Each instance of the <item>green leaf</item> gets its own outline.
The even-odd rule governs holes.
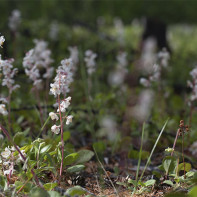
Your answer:
[[[77,159],[76,164],[79,164],[84,163],[88,161],[94,156],[94,152],[89,150],[80,150],[78,153],[79,157]]]
[[[186,176],[189,177],[193,177],[194,176],[194,172],[190,171],[186,173]]]
[[[156,180],[152,179],[149,180],[145,182],[145,186],[153,186],[155,184]]]
[[[128,158],[134,159],[138,159],[139,157],[139,151],[134,150],[130,150],[132,151],[129,151],[128,156]],[[141,159],[144,160],[148,158],[150,154],[150,153],[146,151],[142,151],[141,154]]]
[[[189,163],[185,163],[185,171],[188,172],[191,170],[191,164]],[[182,169],[184,172],[184,163],[180,163],[178,166],[178,174]]]
[[[47,183],[43,185],[46,190],[49,191],[50,191],[55,188],[58,184],[59,183]]]
[[[17,132],[14,137],[13,139],[16,145],[21,145],[21,143],[25,138],[25,136],[23,132]]]
[[[129,179],[128,182],[129,183],[135,186],[137,182],[136,180]]]
[[[47,191],[44,190],[40,188],[33,188],[30,192],[30,196],[28,197],[50,197],[50,196]]]
[[[50,143],[49,145],[47,145],[41,149],[40,154],[41,152],[41,154],[49,151],[52,146]]]
[[[167,197],[188,197],[188,195],[183,193],[177,192],[174,192],[170,193],[164,196]],[[192,195],[192,197],[193,197],[193,196]]]
[[[173,182],[170,180],[166,180],[162,183],[164,183],[168,185],[173,186]]]
[[[190,190],[189,195],[189,197],[196,197],[197,191],[197,186],[195,186]]]
[[[83,165],[74,165],[76,166],[72,166],[68,168],[67,169],[68,174],[69,173],[73,173],[78,172],[84,169],[86,167]]]
[[[86,192],[82,187],[78,186],[75,186],[71,188],[66,191],[66,195],[74,196],[77,195],[82,195],[86,193]]]
[[[106,149],[106,144],[104,142],[100,141],[99,142],[95,142],[93,145],[93,147],[96,151],[98,153],[103,153]]]
[[[71,132],[67,131],[63,133],[63,137],[64,141],[67,141],[70,137],[70,133]],[[55,141],[58,142],[62,141],[61,140],[61,135],[59,135],[56,139]]]
[[[167,175],[169,173],[174,173],[176,169],[177,165],[177,159],[174,157],[170,156],[166,156],[163,161],[162,164],[163,167]]]
[[[48,193],[50,196],[51,197],[61,197],[61,196],[58,192],[54,191],[48,191]]]
[[[70,165],[76,161],[79,156],[79,154],[77,153],[72,153],[68,155],[64,158],[64,165]]]

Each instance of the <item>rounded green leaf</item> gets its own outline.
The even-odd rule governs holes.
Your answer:
[[[82,195],[86,193],[86,192],[83,188],[79,186],[74,186],[76,187],[73,187],[69,189],[66,191],[66,195],[74,196],[77,195]]]
[[[76,163],[79,164],[84,163],[88,161],[94,156],[94,152],[89,150],[82,150],[78,152],[79,157],[77,159]]]
[[[64,158],[64,165],[70,165],[76,161],[79,156],[78,153],[72,153],[68,155]]]
[[[33,197],[50,197],[50,196],[47,191],[44,190],[40,188],[34,188],[30,191],[30,195],[28,196]]]
[[[72,166],[68,168],[67,169],[68,174],[69,173],[73,173],[78,172],[84,169],[86,167],[83,165],[74,165],[76,166]]]
[[[55,188],[58,184],[56,183],[47,183],[43,185],[46,190],[49,191],[50,191]]]

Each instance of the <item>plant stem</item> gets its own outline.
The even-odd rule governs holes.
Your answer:
[[[143,144],[144,135],[145,127],[145,123],[143,123],[142,131],[141,142],[140,150],[139,155],[138,163],[136,175],[136,182],[134,190],[132,194],[132,197],[134,195],[136,190],[137,190],[138,182],[138,178],[141,161],[141,159]]]
[[[8,124],[9,130],[8,130],[11,134],[11,103],[10,105],[11,101],[11,93],[9,90],[8,103]]]
[[[185,171],[185,167],[184,154],[184,132],[182,132],[182,156],[184,168],[184,178],[186,179]]]
[[[153,147],[149,157],[144,168],[139,180],[141,181],[142,178],[146,169],[148,166],[151,158],[154,151],[161,136],[168,122],[168,118],[160,132],[158,137]]]
[[[62,156],[60,168],[60,179],[58,180],[61,180],[62,170],[63,172],[63,166],[64,152],[64,146],[63,131],[63,124],[61,112],[60,103],[60,95],[58,95],[58,99],[59,111],[60,122],[61,130],[61,141],[62,145],[61,143]],[[60,89],[61,79],[61,75],[59,78],[59,87]]]
[[[171,152],[171,156],[173,156],[174,151],[175,147],[178,137],[179,133],[179,129],[178,128],[176,135],[173,146],[173,151]]]
[[[13,145],[20,155],[24,161],[25,163],[26,159],[26,158],[15,143],[14,142],[10,135],[5,128],[1,125],[0,126],[0,130],[2,130],[4,134],[5,134],[8,139]],[[37,176],[36,175],[33,169],[31,169],[31,172],[34,178],[36,183],[39,187],[43,188],[43,187],[40,183]]]

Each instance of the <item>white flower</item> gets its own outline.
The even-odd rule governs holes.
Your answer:
[[[17,155],[19,156],[18,159],[17,158],[16,163],[25,162],[23,158],[22,158],[20,154]],[[25,150],[21,150],[21,152],[25,158],[27,156],[25,152]]]
[[[70,104],[71,97],[67,97],[67,98],[63,100],[60,104],[60,110],[61,112],[65,112],[68,107]],[[59,107],[57,111],[58,113],[59,111]]]
[[[154,92],[150,90],[145,90],[141,92],[139,96],[139,99],[137,104],[134,108],[132,112],[133,117],[135,117],[138,121],[142,122],[146,120],[150,114],[152,106],[154,102]]]
[[[5,116],[9,114],[8,113],[5,107],[5,104],[0,104],[0,113]]]
[[[2,46],[5,41],[5,40],[4,36],[0,36],[0,46]]]
[[[10,149],[6,147],[5,149],[6,150],[2,152],[1,155],[2,157],[6,159],[10,157],[11,153]]]
[[[69,125],[72,121],[73,116],[72,115],[68,115],[70,116],[67,116],[66,120],[67,118],[66,122],[66,125]]]
[[[35,47],[32,49],[28,51],[23,59],[23,66],[25,70],[26,75],[34,82],[33,84],[37,89],[41,88],[42,79],[40,78],[48,78],[52,77],[53,72],[54,68],[50,67],[50,65],[53,61],[53,59],[51,59],[51,52],[47,47],[48,43],[42,40],[38,40],[34,39]],[[45,72],[43,75],[40,72],[41,68],[43,70],[44,68]]]
[[[9,21],[8,25],[9,27],[12,31],[16,31],[21,22],[21,14],[19,10],[13,10],[11,16],[9,17]]]
[[[161,64],[163,67],[167,67],[168,66],[168,62],[170,58],[170,54],[169,53],[166,49],[165,47],[163,50],[158,53],[158,57],[160,60]]]
[[[59,134],[60,130],[60,126],[54,125],[51,127],[52,132],[56,133],[54,134]]]
[[[49,32],[49,36],[52,40],[56,41],[58,39],[59,27],[58,23],[54,21],[54,22],[51,23]]]
[[[150,81],[144,78],[140,78],[140,84],[141,84],[145,87],[149,87],[150,85]]]
[[[49,115],[50,116],[52,120],[56,120],[56,121],[60,118],[57,116],[58,115],[53,112],[50,112]]]
[[[59,96],[61,92],[60,91],[59,85],[54,83],[52,84],[51,82],[50,87],[51,85],[50,92],[51,93],[56,97],[58,94]]]
[[[14,169],[12,165],[8,170],[6,170],[2,173],[4,173],[4,177],[6,175],[12,175],[15,170]]]
[[[97,54],[95,53],[92,52],[94,51],[88,50],[85,52],[85,56],[84,60],[86,63],[87,71],[90,76],[94,71],[95,73],[96,68],[96,64],[95,59],[97,56]]]
[[[74,65],[73,67],[74,73],[76,71],[76,67],[79,61],[79,54],[78,49],[75,45],[74,47],[68,47],[68,49],[70,53],[70,57],[72,60]]]

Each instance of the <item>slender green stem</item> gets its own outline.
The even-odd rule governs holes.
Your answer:
[[[142,177],[143,177],[144,173],[148,166],[151,158],[155,149],[162,134],[168,122],[168,120],[167,120],[164,125],[160,132],[160,133],[153,147],[149,157],[144,168],[139,180],[141,181]]]
[[[184,168],[184,178],[186,179],[185,171],[185,167],[184,154],[184,130],[182,133],[182,156]]]
[[[137,189],[138,183],[138,178],[139,172],[141,161],[142,150],[143,146],[144,136],[145,127],[145,123],[143,123],[142,132],[141,139],[141,143],[139,155],[138,163],[136,175],[136,182],[134,191],[133,195]]]

